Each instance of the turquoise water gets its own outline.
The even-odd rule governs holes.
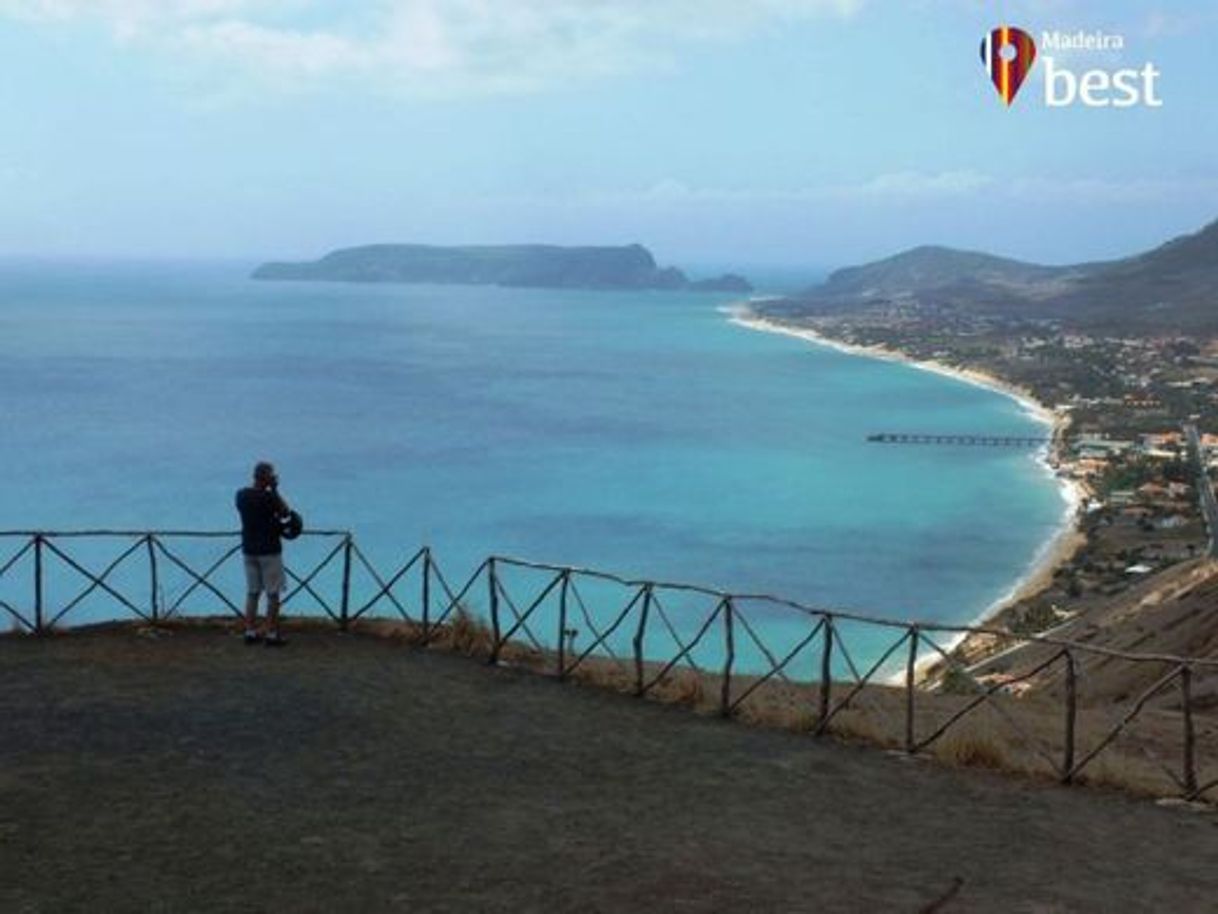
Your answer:
[[[450,579],[461,579],[491,551],[743,591],[767,591],[816,605],[852,608],[889,617],[968,622],[1011,587],[1061,521],[1062,503],[1056,485],[1026,451],[985,449],[870,446],[864,436],[879,429],[1027,433],[1040,428],[1011,400],[967,384],[734,326],[720,310],[731,298],[712,294],[576,292],[457,287],[258,283],[245,279],[247,265],[90,265],[8,264],[0,267],[0,528],[232,528],[232,495],[258,457],[277,462],[285,493],[314,527],[350,528],[373,562],[385,569],[427,542]],[[71,615],[74,622],[115,613],[105,594],[94,594]],[[29,601],[17,567],[0,582],[0,599]],[[91,566],[98,567],[118,546],[84,545]],[[782,621],[762,619],[783,640]],[[12,550],[0,541],[0,566]]]

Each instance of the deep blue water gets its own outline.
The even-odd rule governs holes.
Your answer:
[[[877,430],[1021,432],[1039,428],[1010,399],[953,380],[733,326],[720,310],[730,297],[709,294],[574,292],[460,287],[261,283],[246,280],[247,265],[68,265],[0,264],[0,528],[232,528],[232,495],[258,457],[276,461],[285,493],[315,527],[346,527],[382,569],[428,542],[449,578],[461,578],[490,552],[782,595],[817,605],[853,608],[885,616],[968,622],[1011,586],[1059,523],[1063,505],[1055,484],[1027,452],[981,448],[902,448],[864,443]],[[28,606],[25,560],[0,581],[0,598]],[[96,593],[71,618],[76,622],[114,612]],[[94,567],[118,548],[81,545]],[[18,544],[0,542],[0,566]],[[220,580],[240,593],[236,571]],[[164,588],[185,586],[166,575]]]

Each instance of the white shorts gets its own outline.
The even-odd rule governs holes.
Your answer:
[[[244,564],[247,583],[247,594],[256,596],[262,592],[277,596],[283,590],[284,580],[284,568],[281,554],[253,556],[244,555]]]

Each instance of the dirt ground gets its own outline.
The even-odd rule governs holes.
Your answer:
[[[1056,787],[895,757],[878,750],[748,727],[633,698],[360,635],[297,632],[287,649],[246,648],[235,635],[207,628],[144,636],[129,630],[75,633],[50,639],[0,638],[0,911],[923,911],[1213,911],[1218,903],[1218,815],[1158,807],[1123,795]]]

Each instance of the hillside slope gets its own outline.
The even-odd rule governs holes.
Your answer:
[[[1104,603],[1091,608],[1052,632],[1053,636],[1119,652],[1218,659],[1218,561],[1199,559],[1170,568]],[[1080,697],[1088,703],[1121,703],[1134,698],[1172,668],[1169,662],[1132,664],[1115,658],[1078,653]],[[1034,645],[977,666],[981,673],[1028,667],[1058,651],[1056,647]],[[1218,712],[1218,672],[1197,668],[1192,686],[1195,711],[1210,713]],[[1036,688],[1059,695],[1064,687],[1065,670],[1060,662],[1036,680]],[[1151,705],[1173,709],[1179,707],[1179,688],[1166,688]]]

